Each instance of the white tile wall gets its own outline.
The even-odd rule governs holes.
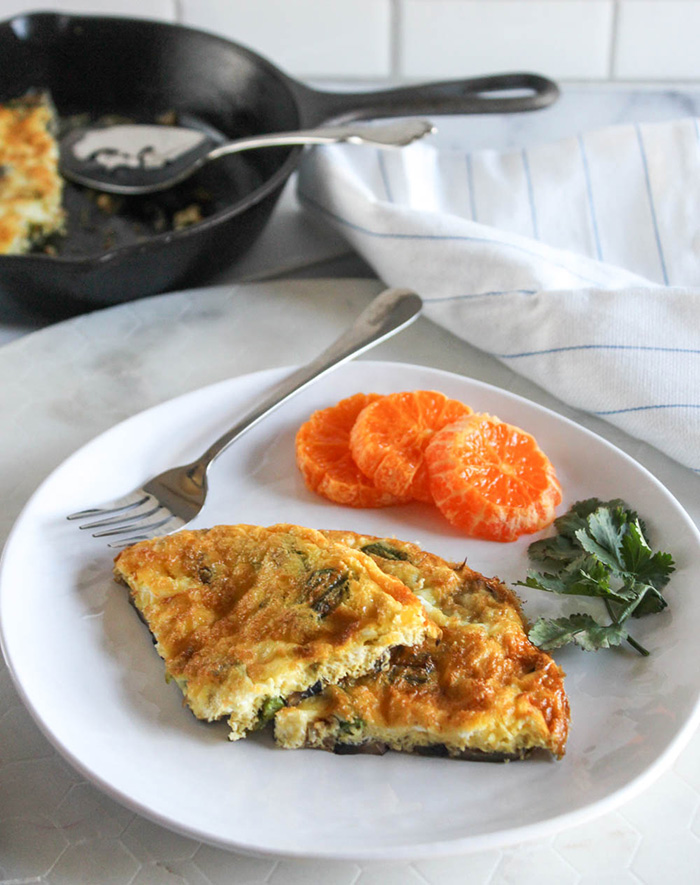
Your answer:
[[[33,11],[52,11],[82,14],[93,14],[137,17],[173,21],[177,20],[177,0],[32,0],[0,0],[0,20],[22,12]]]
[[[700,75],[700,3],[683,0],[627,0],[620,3],[617,48],[615,56],[613,73],[617,78],[628,79],[650,78],[655,80],[676,79],[697,79]]]
[[[491,0],[487,2],[480,0],[403,0],[398,33],[400,73],[411,77],[472,75],[517,69],[539,69],[541,73],[561,78],[600,79],[608,75],[614,6],[613,0],[569,0],[565,2],[550,0]]]
[[[561,81],[663,81],[700,82],[700,0],[0,0],[0,18],[40,7],[84,13],[119,14],[176,21],[219,33],[252,47],[298,78],[357,81],[406,80],[461,77],[515,69],[534,69]]]
[[[353,77],[384,78],[391,74],[391,0],[182,0],[182,21],[187,24],[219,32],[268,56],[280,67],[301,77]]]

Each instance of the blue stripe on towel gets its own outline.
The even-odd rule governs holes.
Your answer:
[[[492,238],[456,235],[437,235],[384,232],[373,231],[348,220],[329,210],[312,198],[298,190],[297,194],[300,201],[314,207],[315,209],[333,219],[338,223],[353,230],[375,238],[438,241],[463,241],[487,243],[494,243],[511,250],[534,256],[539,260],[552,266],[560,268],[572,276],[594,286],[606,286],[605,281],[601,282],[574,271],[559,262],[546,258],[533,250],[529,250],[522,246],[505,242],[496,238]]]
[[[589,209],[593,233],[596,249],[597,258],[602,261],[603,257],[593,196],[593,192],[587,154],[583,137],[580,133],[578,139],[580,149],[588,199]]]
[[[522,158],[527,187],[528,197],[532,221],[533,235],[535,239],[539,240],[538,222],[532,180],[529,163],[526,150],[522,149]]]
[[[429,297],[426,300],[429,304],[455,302],[456,301],[488,297],[503,296],[513,294],[535,295],[540,290],[532,289],[515,289],[513,290],[499,290],[476,293],[472,293],[458,294],[449,296]]]
[[[525,357],[545,355],[564,352],[583,350],[611,350],[660,352],[694,354],[700,354],[700,349],[675,347],[643,345],[603,344],[584,344],[558,347],[507,354],[503,353],[491,353],[501,359],[509,359]]]
[[[477,217],[475,197],[473,167],[471,155],[467,153],[466,160],[467,177],[469,192],[469,201],[472,221],[477,221]]]
[[[377,155],[378,165],[387,199],[391,203],[395,202],[393,198],[392,192],[389,181],[383,150],[379,148],[377,150]]]
[[[598,416],[604,416],[645,411],[649,411],[667,409],[684,409],[689,410],[700,409],[700,404],[688,403],[669,403],[667,404],[654,404],[608,410],[592,411],[591,413]]]
[[[664,284],[669,285],[669,281],[661,241],[651,184],[646,152],[644,146],[641,130],[638,124],[635,124],[639,148],[645,177],[646,187],[654,231]]]

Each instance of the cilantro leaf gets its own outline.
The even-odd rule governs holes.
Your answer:
[[[625,503],[618,498],[604,503],[595,497],[574,503],[568,512],[555,520],[554,525],[558,533],[574,540],[577,529],[588,527],[587,519],[602,506],[612,509],[619,508],[626,508]]]
[[[529,548],[529,555],[532,560],[555,565],[559,563],[567,564],[580,557],[581,553],[580,547],[569,538],[559,534],[549,538],[541,539],[532,543]]]
[[[589,650],[611,647],[626,640],[641,654],[649,653],[629,636],[623,625],[629,617],[637,618],[662,611],[668,605],[661,592],[676,567],[670,553],[653,552],[645,536],[645,527],[638,515],[619,499],[602,502],[594,497],[574,504],[568,512],[554,521],[556,535],[531,543],[528,552],[532,561],[541,563],[552,571],[529,571],[525,581],[518,584],[562,595],[586,596],[603,600],[611,620],[610,624],[600,624],[590,615],[579,614],[559,619],[540,619],[530,631],[531,641],[544,648],[554,648],[571,642]]]
[[[531,571],[528,574],[525,585],[546,591],[566,595],[599,596],[608,596],[611,592],[608,580],[609,575],[604,566],[593,557],[584,556],[580,556],[568,567],[562,570],[558,575]]]
[[[606,565],[613,571],[622,571],[622,544],[626,526],[626,520],[624,512],[621,508],[615,507],[611,509],[599,507],[587,519],[585,528],[578,529],[575,534],[578,541],[582,548]]]
[[[628,532],[623,539],[622,553],[624,562],[628,572],[635,575],[638,581],[649,584],[659,590],[667,584],[675,568],[672,556],[668,553],[658,552],[654,554],[646,541],[639,521],[635,521],[629,524]]]
[[[551,650],[573,642],[588,652],[619,645],[627,636],[626,630],[620,624],[601,625],[591,615],[579,613],[567,617],[552,619],[541,618],[531,628],[528,635],[532,643],[545,650]]]
[[[640,598],[639,602],[631,613],[633,617],[638,618],[648,614],[658,613],[667,607],[668,603],[657,589],[651,585],[637,584],[637,592]]]

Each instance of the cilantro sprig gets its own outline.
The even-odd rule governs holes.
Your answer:
[[[556,535],[534,542],[528,549],[531,560],[541,563],[544,571],[528,571],[527,579],[517,584],[562,595],[600,598],[607,612],[610,622],[602,623],[586,612],[559,618],[539,618],[529,631],[529,639],[543,650],[551,650],[572,642],[588,651],[617,646],[626,641],[642,655],[648,655],[649,651],[629,635],[626,624],[629,619],[659,612],[668,606],[662,592],[676,566],[670,553],[652,551],[646,538],[646,530],[638,515],[619,499],[605,502],[592,498],[575,503],[570,511],[555,520]]]

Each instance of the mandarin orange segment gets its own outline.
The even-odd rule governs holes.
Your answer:
[[[446,427],[435,435],[427,448],[425,458],[430,478],[430,489],[436,505],[451,523],[469,535],[490,540],[509,541],[544,528],[554,520],[556,507],[561,501],[561,489],[552,464],[531,435],[516,427],[487,414],[472,414]]]
[[[350,434],[350,450],[357,465],[379,490],[403,499],[409,498],[432,503],[428,473],[424,460],[425,450],[436,432],[457,419],[471,414],[472,410],[464,404],[435,391],[412,391],[386,395],[364,408],[358,416]]]
[[[296,461],[308,488],[336,503],[359,508],[385,507],[402,502],[396,497],[376,489],[372,482],[359,470],[350,453],[349,444],[350,433],[357,416],[365,407],[381,398],[378,394],[359,393],[339,402],[335,405],[315,412],[300,428],[296,436]]]

